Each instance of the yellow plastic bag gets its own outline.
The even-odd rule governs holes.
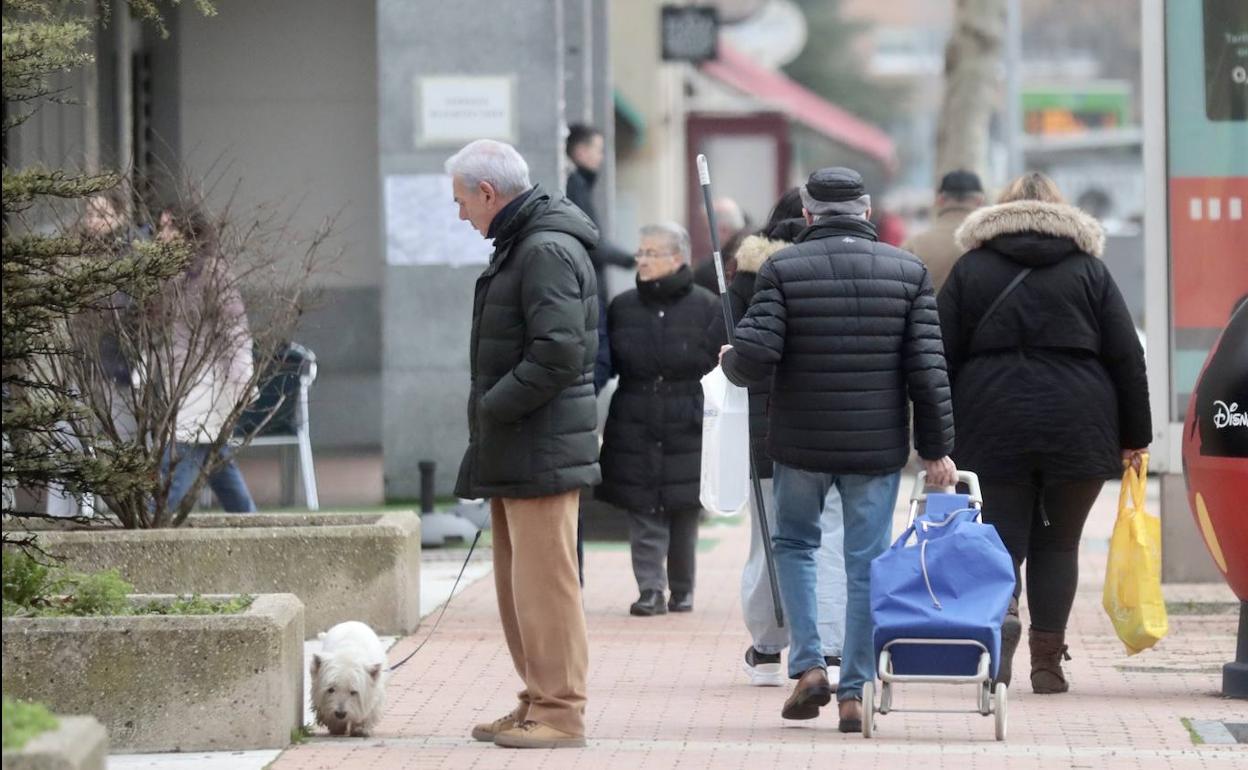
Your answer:
[[[1160,520],[1145,510],[1147,459],[1145,455],[1139,473],[1129,465],[1125,470],[1120,493],[1117,518],[1111,538],[1103,597],[1103,606],[1130,656],[1151,647],[1166,635],[1168,628],[1167,614],[1160,584],[1161,554]]]

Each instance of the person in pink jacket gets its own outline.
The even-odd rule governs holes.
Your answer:
[[[162,213],[155,238],[167,242],[182,240],[192,244],[193,255],[183,273],[174,280],[170,289],[174,305],[169,378],[171,386],[180,388],[174,441],[161,466],[168,483],[166,508],[176,509],[207,463],[213,446],[224,430],[231,430],[242,405],[254,391],[253,342],[243,301],[235,279],[219,252],[213,228],[201,212],[190,208],[182,210],[165,209]],[[256,507],[227,442],[219,450],[219,458],[206,481],[226,512],[254,512]],[[193,373],[187,385],[185,370]]]

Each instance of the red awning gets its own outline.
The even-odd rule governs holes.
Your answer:
[[[730,46],[722,38],[719,42],[719,59],[703,62],[700,66],[703,72],[726,84],[786,113],[790,118],[802,123],[832,140],[861,152],[877,160],[889,169],[895,169],[897,161],[894,143],[884,131],[824,99],[780,72],[761,65]]]

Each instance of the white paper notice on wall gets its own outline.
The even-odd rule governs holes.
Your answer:
[[[514,80],[512,76],[424,76],[416,78],[416,103],[417,107],[416,146],[453,146],[484,138],[513,142],[513,103]]]
[[[451,177],[444,174],[418,174],[414,175],[387,175],[384,184],[386,247],[386,263],[394,265],[441,265],[457,267],[487,264],[492,252],[492,242],[485,239],[466,221],[459,220],[457,206],[453,200]]]

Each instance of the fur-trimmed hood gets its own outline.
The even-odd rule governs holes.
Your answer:
[[[1104,229],[1096,219],[1074,206],[1031,200],[1022,200],[981,208],[971,213],[955,233],[955,239],[961,248],[968,251],[979,248],[988,242],[1002,236],[1032,233],[1058,238],[1068,238],[1081,251],[1098,258],[1103,255],[1105,240]]]
[[[741,243],[735,255],[737,272],[757,273],[763,264],[771,255],[792,244],[781,240],[771,239],[757,234],[746,237]]]

